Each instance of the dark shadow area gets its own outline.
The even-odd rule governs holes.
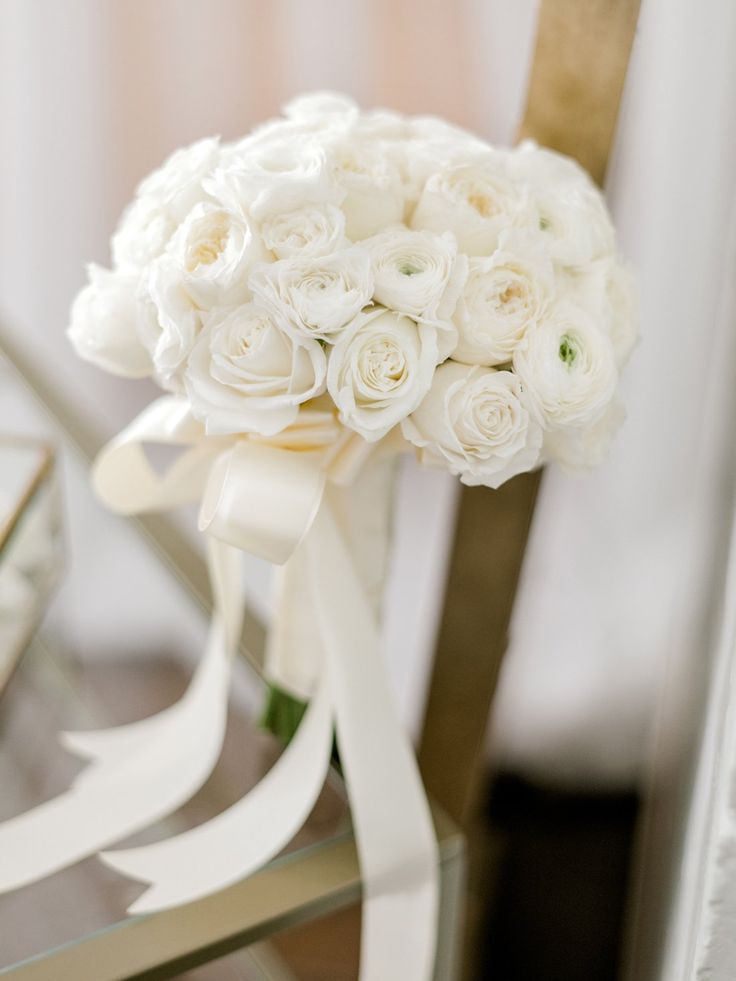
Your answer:
[[[492,978],[496,981],[617,981],[621,967],[622,936],[639,799],[635,792],[591,794],[544,789],[511,775],[500,775],[493,783],[486,816],[501,844],[496,885],[481,940],[478,981]]]

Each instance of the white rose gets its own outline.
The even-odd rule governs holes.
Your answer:
[[[341,421],[370,442],[378,440],[416,408],[429,389],[438,359],[437,328],[427,324],[417,324],[406,316],[379,307],[360,313],[344,331],[329,354],[327,381],[328,390],[339,410]]]
[[[274,263],[260,265],[254,272],[250,281],[251,290],[285,328],[298,336],[334,342],[336,336],[371,299],[373,288],[369,254],[359,246],[328,255],[280,260]]]
[[[534,330],[529,330],[514,352],[513,364],[540,419],[547,428],[588,425],[601,416],[614,394],[617,382],[617,370],[613,349],[609,338],[597,328],[595,321],[587,311],[568,303],[559,303]]]
[[[323,146],[308,134],[282,133],[283,126],[289,128],[289,124],[281,122],[275,130],[257,131],[227,151],[223,164],[204,184],[207,191],[234,211],[245,210],[257,220],[262,220],[270,215],[302,207],[306,204],[339,204],[344,194],[337,186],[333,178],[329,157]]]
[[[139,270],[162,253],[179,223],[195,206],[209,197],[201,182],[218,166],[221,154],[218,138],[208,138],[176,151],[162,166],[143,180],[137,190],[135,199],[124,212],[111,242],[113,260],[120,269]]]
[[[120,269],[126,271],[141,271],[151,261],[162,254],[178,224],[155,197],[148,195],[134,200],[124,212],[116,232],[111,240],[111,248],[114,264]]]
[[[447,167],[431,175],[425,185],[411,219],[411,227],[440,233],[448,230],[454,233],[460,250],[470,255],[490,255],[497,246],[500,232],[518,221],[525,202],[517,186],[507,176],[498,154],[488,154],[485,160],[476,164],[461,164]]]
[[[626,410],[615,395],[601,417],[591,424],[573,429],[563,429],[549,430],[544,434],[543,455],[545,460],[553,460],[564,469],[575,471],[596,468],[602,464],[606,458],[615,437],[626,417]]]
[[[459,341],[452,355],[455,361],[492,366],[508,362],[526,330],[535,326],[543,315],[552,297],[554,286],[554,273],[549,254],[522,231],[512,230],[501,235],[499,247],[490,257],[474,257],[470,260],[468,278],[455,312],[454,320],[459,332]]]
[[[197,205],[181,224],[168,246],[167,251],[179,265],[183,284],[194,305],[206,309],[216,306],[237,304],[249,298],[248,275],[252,267],[267,256],[260,237],[243,214],[231,211],[214,202],[206,202]]]
[[[165,253],[152,263],[140,290],[140,300],[147,315],[141,319],[141,337],[152,358],[156,371],[157,380],[166,388],[178,391],[182,389],[182,374],[188,357],[201,326],[200,312],[193,302],[184,285],[180,265],[171,255]]]
[[[400,114],[390,110],[378,109],[361,113],[353,123],[350,131],[363,141],[381,141],[381,145],[391,153],[397,150],[400,143],[404,141],[407,135],[408,120]]]
[[[331,122],[352,123],[357,120],[360,114],[359,108],[355,101],[340,93],[329,91],[317,91],[299,96],[291,100],[284,106],[282,111],[287,118],[298,123],[315,123],[323,127]]]
[[[76,295],[71,312],[71,323],[66,333],[79,356],[112,373],[131,378],[145,377],[152,373],[153,367],[149,353],[140,337],[138,325],[141,312],[136,295],[137,276],[116,273],[93,264],[88,267],[89,284]]]
[[[349,239],[357,241],[367,238],[389,225],[401,222],[404,216],[404,190],[400,170],[385,148],[362,139],[340,139],[327,142],[334,180],[344,195],[341,205],[346,221],[346,232]]]
[[[513,372],[447,361],[437,368],[429,393],[420,405],[401,426],[406,439],[422,449],[423,462],[447,465],[452,473],[460,475],[463,483],[471,485],[483,484],[495,488],[517,474],[531,470],[539,461],[542,442],[542,430],[530,413],[520,379]]]
[[[561,280],[569,291],[569,295],[578,305],[582,306],[592,314],[603,331],[610,337],[619,369],[626,364],[638,340],[638,316],[634,278],[631,272],[614,257],[608,257],[571,272]]]
[[[214,171],[220,162],[221,152],[218,138],[205,138],[189,146],[176,150],[161,167],[154,171],[141,182],[137,189],[137,196],[142,198],[149,197],[157,201],[175,221],[180,221],[190,212],[195,205],[207,197],[202,184],[204,179]]]
[[[467,276],[468,257],[458,254],[455,237],[448,233],[442,235],[410,230],[402,226],[394,226],[363,242],[371,257],[374,281],[374,299],[384,306],[417,320],[433,324],[441,329],[440,354],[445,357],[451,354],[457,339],[457,332],[450,321]]]
[[[345,219],[342,210],[334,205],[308,205],[295,210],[276,214],[264,220],[261,226],[261,234],[265,247],[279,259],[283,259],[308,255],[325,255],[346,245],[345,234]]]
[[[305,341],[299,344],[278,328],[267,311],[252,302],[236,308],[214,310],[205,317],[205,325],[196,342],[189,358],[185,379],[186,388],[195,416],[203,420],[208,434],[252,432],[270,436],[282,431],[296,420],[300,404],[320,394],[324,389],[326,366],[325,354],[317,341]]]

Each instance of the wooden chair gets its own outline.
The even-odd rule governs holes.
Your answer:
[[[518,476],[497,490],[463,486],[446,593],[418,758],[427,789],[461,827],[468,827],[483,770],[486,728],[502,660],[507,647],[509,625],[537,495],[542,477],[540,472]],[[603,184],[640,5],[634,0],[542,0],[525,113],[518,135],[577,158],[599,184]]]

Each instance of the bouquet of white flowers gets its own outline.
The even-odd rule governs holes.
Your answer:
[[[112,241],[113,270],[91,267],[89,284],[76,298],[69,335],[80,355],[119,375],[154,378],[166,391],[102,451],[93,471],[97,490],[109,505],[127,514],[200,502],[200,528],[206,532],[215,610],[208,644],[185,698],[157,716],[110,730],[65,734],[65,744],[91,761],[66,794],[0,825],[0,891],[15,888],[110,846],[179,807],[197,791],[216,763],[223,739],[230,667],[239,639],[243,606],[241,554],[244,550],[285,566],[279,605],[272,625],[268,677],[310,703],[294,737],[261,784],[218,817],[165,841],[103,855],[115,869],[151,884],[132,909],[146,912],[196,899],[256,870],[288,844],[314,805],[327,772],[335,733],[349,793],[363,880],[363,981],[424,981],[432,976],[439,889],[435,832],[410,744],[397,720],[383,670],[376,622],[390,527],[389,461],[411,445],[425,462],[446,467],[466,483],[493,487],[550,459],[575,467],[598,462],[623,414],[616,400],[618,375],[636,339],[629,277],[616,257],[611,223],[599,191],[575,163],[531,144],[501,151],[439,120],[360,111],[346,98],[323,94],[295,100],[280,118],[230,146],[209,138],[176,153],[140,186]],[[143,450],[147,442],[173,445],[182,452],[162,474],[154,470]]]
[[[529,143],[502,151],[436,118],[406,118],[384,111],[362,113],[348,98],[314,94],[287,105],[284,118],[268,123],[233,145],[209,138],[177,152],[141,184],[112,241],[113,271],[90,267],[90,281],[74,304],[70,336],[80,355],[115,373],[135,377],[151,375],[165,390],[184,394],[208,434],[298,435],[304,447],[306,411],[332,414],[331,440],[347,429],[371,443],[398,429],[426,463],[444,465],[467,483],[495,486],[550,459],[575,467],[598,463],[623,415],[616,397],[618,374],[637,339],[629,277],[616,255],[613,228],[600,192],[576,163]]]

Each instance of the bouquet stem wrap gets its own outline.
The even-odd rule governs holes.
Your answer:
[[[93,477],[100,496],[110,507],[127,514],[201,501],[200,526],[207,534],[215,608],[207,647],[186,694],[177,704],[151,718],[108,730],[64,735],[66,746],[92,760],[67,793],[0,825],[0,891],[32,882],[113,844],[172,812],[195,793],[215,766],[224,736],[230,667],[240,633],[244,599],[240,558],[244,550],[284,566],[283,602],[269,659],[277,679],[311,701],[295,737],[265,778],[235,805],[200,826],[150,846],[104,853],[103,859],[116,870],[150,884],[130,912],[151,912],[200,898],[254,872],[278,853],[301,827],[319,795],[329,764],[334,726],[347,783],[364,886],[361,974],[362,981],[424,981],[432,976],[438,904],[438,853],[432,822],[411,746],[398,721],[382,665],[371,576],[380,575],[385,559],[387,494],[378,495],[374,516],[385,529],[362,557],[360,574],[342,530],[350,496],[342,492],[375,449],[352,435],[317,449],[299,450],[262,439],[208,438],[183,399],[167,396],[152,404],[100,454]],[[182,446],[182,454],[164,474],[156,474],[145,453],[146,442]],[[305,609],[295,612],[294,624],[312,624],[301,675],[292,670],[300,655],[301,635],[288,629],[290,601],[298,591]],[[386,484],[387,462],[375,460],[373,491]],[[303,422],[312,427],[311,446],[318,446],[319,412]]]

